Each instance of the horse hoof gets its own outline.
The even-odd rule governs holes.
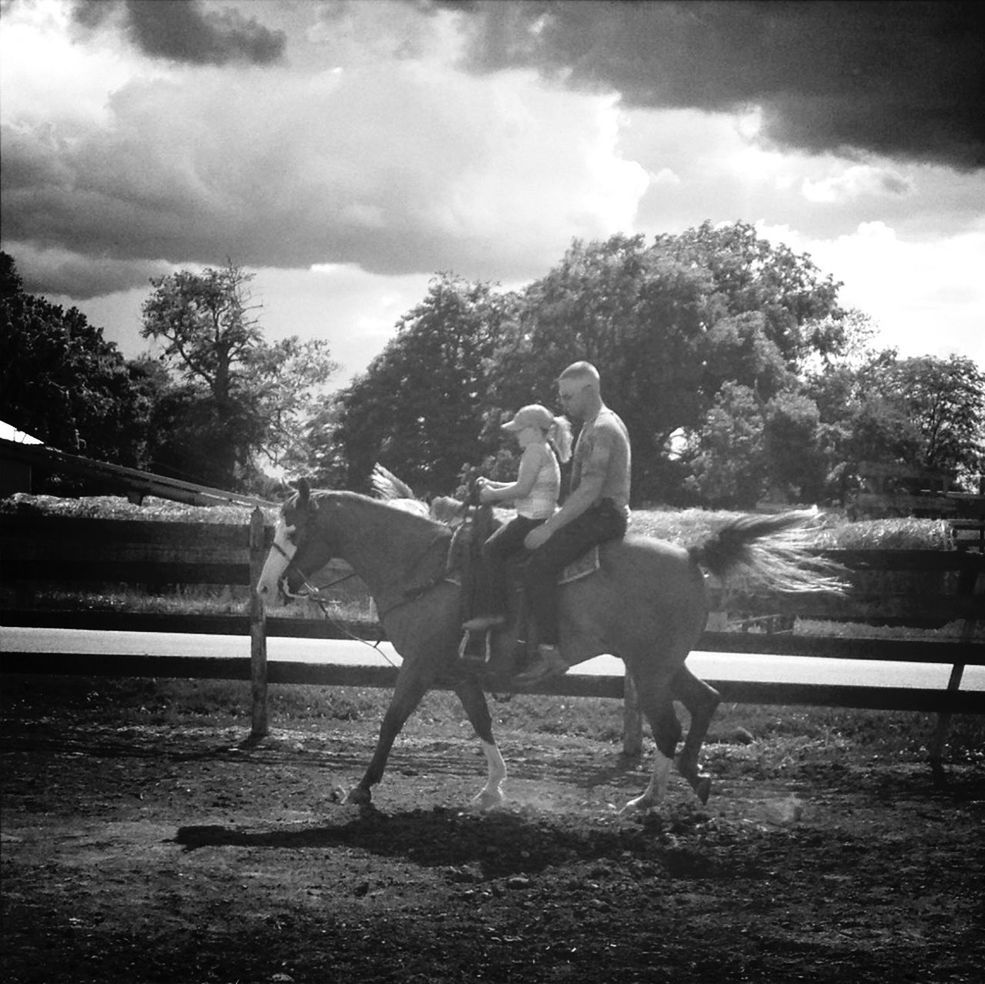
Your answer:
[[[643,813],[650,809],[653,804],[645,795],[629,800],[619,811],[618,816],[630,816],[637,813]]]
[[[503,804],[505,797],[500,791],[492,792],[483,790],[471,800],[471,808],[476,811],[481,812],[486,812],[498,807]]]
[[[363,807],[371,805],[372,799],[370,790],[360,786],[358,786],[351,790],[346,798],[346,804],[361,806]]]

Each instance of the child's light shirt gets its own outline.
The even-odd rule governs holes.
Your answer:
[[[533,443],[524,448],[520,469],[523,472],[524,464],[529,461],[531,467],[537,467],[537,477],[529,494],[516,500],[515,507],[517,514],[529,519],[547,519],[555,512],[560,492],[561,475],[559,465],[555,455],[546,443]]]

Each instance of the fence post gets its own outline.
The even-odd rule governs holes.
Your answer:
[[[631,675],[627,670],[624,677],[623,732],[623,755],[627,757],[639,757],[642,753],[642,720],[636,687]]]
[[[931,741],[929,758],[933,776],[938,785],[945,780],[943,765],[943,754],[951,718],[951,713],[939,713],[936,729]],[[978,576],[975,571],[965,570],[959,577],[958,595],[974,596],[977,591]],[[948,691],[956,691],[960,689],[965,663],[953,663],[947,688]],[[964,620],[961,639],[963,643],[972,639],[979,620],[973,617],[969,617]]]
[[[929,760],[935,782],[940,783],[944,781],[945,777],[943,766],[943,754],[951,718],[950,712],[939,712],[937,724],[931,743]],[[964,663],[954,663],[952,667],[947,688],[948,691],[959,691],[964,668]]]
[[[265,559],[264,528],[264,518],[260,508],[256,507],[251,515],[249,543],[250,589],[251,684],[252,700],[252,728],[248,741],[256,742],[267,736],[269,732],[267,698],[267,663],[265,613],[263,602],[256,589]]]

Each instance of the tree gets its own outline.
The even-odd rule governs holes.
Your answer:
[[[324,340],[314,339],[302,341],[295,335],[272,343],[256,344],[245,354],[244,363],[252,386],[249,392],[252,416],[266,426],[258,436],[257,448],[262,458],[279,468],[296,471],[306,466],[310,453],[306,427],[311,417],[329,403],[329,383],[338,366],[330,357],[328,345]]]
[[[301,444],[304,425],[338,365],[331,360],[327,343],[318,339],[302,343],[296,336],[269,345],[252,313],[249,285],[254,276],[231,263],[221,269],[207,269],[201,274],[182,271],[150,281],[154,290],[143,306],[143,337],[164,341],[163,360],[175,377],[175,385],[159,410],[159,425],[165,434],[158,446],[157,458],[164,467],[211,484],[231,488],[244,487],[255,481],[259,465],[291,463],[307,456]]]
[[[447,493],[456,487],[464,464],[477,462],[484,455],[481,438],[489,411],[487,392],[490,360],[505,323],[512,319],[514,301],[510,295],[496,294],[488,284],[468,282],[449,273],[432,279],[425,299],[397,323],[397,335],[364,373],[337,397],[335,432],[330,442],[321,441],[320,479],[338,478],[340,458],[345,461],[345,482],[349,488],[365,488],[374,462],[379,461],[423,494]]]
[[[245,354],[261,341],[261,330],[249,314],[247,286],[253,277],[230,263],[224,270],[206,269],[201,276],[186,270],[151,280],[154,291],[143,306],[143,337],[164,341],[164,362],[185,384],[182,402],[186,403],[184,414],[195,433],[198,448],[190,447],[189,452],[209,464],[203,472],[201,462],[194,469],[211,482],[238,488],[249,465],[258,438],[256,421],[251,418],[239,396],[245,383]]]
[[[16,269],[16,265],[13,257],[5,252],[0,252],[0,300],[6,302],[14,299],[23,294],[23,282]]]
[[[447,277],[434,281],[424,302],[399,323],[397,338],[357,383],[341,396],[334,422],[338,439],[320,439],[322,471],[359,488],[376,458],[423,489],[444,492],[464,466],[511,470],[514,461],[497,428],[503,416],[532,401],[554,407],[557,374],[570,362],[587,358],[602,372],[604,398],[626,421],[633,443],[634,501],[682,502],[703,488],[719,497],[748,499],[747,484],[768,483],[767,467],[773,462],[787,469],[778,481],[804,495],[818,485],[823,456],[799,457],[800,473],[792,474],[792,461],[779,450],[816,423],[810,401],[796,402],[803,366],[834,358],[845,349],[849,338],[837,300],[838,284],[818,271],[810,259],[759,239],[753,227],[742,223],[716,229],[708,223],[678,236],[659,236],[648,246],[642,237],[614,236],[603,242],[574,242],[554,269],[516,295],[503,295]],[[741,394],[756,418],[756,460],[736,463],[731,478],[715,477],[724,448],[722,428],[713,423]],[[684,434],[691,457],[674,458],[668,453],[671,437]],[[685,488],[685,468],[692,459],[700,462],[701,476]],[[753,443],[739,441],[732,450],[753,449]],[[823,420],[818,419],[814,443],[820,441]]]
[[[635,498],[666,497],[671,466],[663,450],[671,434],[682,425],[694,425],[703,409],[701,383],[705,326],[711,314],[708,308],[709,281],[703,271],[683,266],[645,247],[642,237],[615,236],[604,242],[585,244],[576,241],[553,270],[525,290],[520,300],[519,319],[500,341],[490,373],[490,399],[500,415],[534,399],[550,407],[556,403],[556,376],[567,364],[583,358],[597,365],[603,377],[603,397],[625,420],[633,440],[633,481]]]
[[[666,451],[672,434],[684,432],[693,444],[701,432],[707,433],[707,414],[722,402],[725,384],[746,387],[762,402],[796,386],[795,370],[811,353],[837,351],[844,338],[839,332],[838,284],[821,276],[809,258],[759,239],[753,227],[740,223],[715,230],[709,223],[680,235],[662,235],[647,247],[642,237],[614,236],[604,242],[573,244],[556,268],[524,291],[517,331],[501,343],[492,375],[491,398],[504,410],[537,395],[543,403],[553,400],[554,378],[566,364],[580,358],[594,362],[602,373],[605,400],[625,419],[633,441],[633,486],[635,500],[681,501],[681,468]]]
[[[769,338],[765,315],[760,311],[752,311],[723,317],[708,327],[702,352],[704,356],[701,393],[717,393],[724,382],[738,382],[751,388],[763,399],[768,399],[796,384],[794,376],[788,367],[778,346]]]
[[[707,505],[719,508],[751,509],[767,490],[769,482],[764,432],[765,424],[761,403],[750,388],[737,383],[726,383],[721,388],[713,406],[708,410],[697,436],[697,446],[690,456],[692,473],[685,483]]]
[[[816,503],[823,500],[825,492],[826,464],[822,450],[822,436],[819,408],[807,395],[792,389],[780,392],[767,402],[764,411],[764,440],[765,466],[770,485],[770,490],[781,502]]]
[[[84,315],[75,308],[67,310],[24,292],[13,258],[1,253],[2,293],[0,312],[0,418],[63,451],[123,465],[140,467],[144,462],[148,408],[133,373],[116,346],[104,339],[101,328],[90,325]]]
[[[915,421],[921,435],[920,464],[930,470],[955,474],[970,488],[985,470],[985,372],[969,358],[953,355],[945,360],[928,356],[900,360],[886,383],[888,389],[898,396],[907,416]]]
[[[985,372],[970,359],[957,356],[941,359],[928,356],[901,360],[892,349],[868,354],[867,358],[856,364],[835,366],[809,377],[806,388],[818,405],[827,439],[825,453],[835,489],[842,498],[862,462],[916,466],[956,476],[966,489],[976,491],[985,463]]]
[[[784,244],[775,245],[759,237],[753,225],[741,222],[715,227],[708,221],[679,235],[663,234],[656,237],[654,247],[682,263],[696,265],[708,271],[728,316],[758,311],[764,319],[765,335],[777,348],[791,369],[813,353],[837,352],[842,342],[840,327],[843,314],[836,301],[840,284],[829,275],[825,277],[807,254],[796,254]]]

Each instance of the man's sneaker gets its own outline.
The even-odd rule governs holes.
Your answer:
[[[513,681],[516,685],[526,687],[565,673],[569,667],[562,657],[557,646],[545,644],[539,644],[537,654],[534,662],[528,669],[514,677]]]

